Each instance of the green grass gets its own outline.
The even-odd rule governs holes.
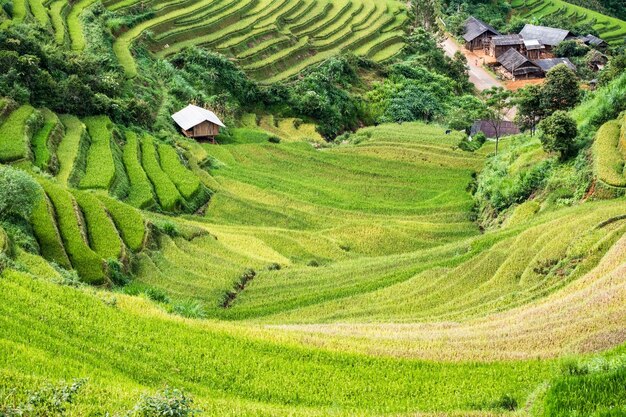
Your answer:
[[[554,374],[554,365],[539,361],[507,362],[488,364],[469,363],[451,364],[335,353],[317,348],[302,348],[246,337],[244,332],[234,327],[229,330],[217,324],[175,320],[166,316],[143,302],[122,296],[117,296],[117,307],[108,306],[96,295],[37,281],[18,273],[9,271],[0,280],[0,288],[5,297],[0,309],[4,318],[2,348],[14,353],[1,359],[0,389],[32,386],[34,377],[52,380],[82,376],[89,377],[88,388],[71,409],[78,414],[106,411],[116,413],[132,407],[140,393],[167,384],[185,389],[196,398],[196,405],[208,410],[207,415],[322,415],[332,409],[333,415],[396,413],[441,410],[485,409],[507,393],[522,402],[539,383]],[[163,372],[176,367],[176,372]]]
[[[72,5],[66,19],[68,32],[72,50],[77,51],[81,51],[86,47],[86,42],[80,18],[81,13],[95,2],[95,0],[80,0]]]
[[[30,7],[31,12],[40,25],[46,27],[50,22],[47,10],[42,0],[29,0],[28,3]]]
[[[66,252],[57,226],[53,207],[46,196],[43,192],[32,213],[31,222],[35,236],[39,244],[41,253],[44,258],[66,268],[71,268],[71,264]]]
[[[134,207],[143,208],[149,208],[156,204],[153,193],[151,184],[140,162],[139,151],[139,141],[135,132],[126,131],[126,144],[123,150],[123,163],[129,178],[130,186],[130,191],[126,202]]]
[[[181,208],[183,201],[182,197],[175,185],[161,167],[158,157],[153,138],[149,136],[144,136],[141,140],[141,161],[143,168],[151,182],[161,208],[166,211],[175,211]]]
[[[37,131],[32,140],[32,145],[34,157],[34,164],[38,167],[45,170],[49,169],[52,158],[51,145],[49,142],[54,131],[60,128],[60,122],[57,116],[51,110],[43,109],[42,113],[44,117],[44,124],[42,128]]]
[[[598,132],[594,144],[594,152],[595,168],[596,174],[601,181],[611,186],[622,187],[626,187],[626,177],[624,174],[624,168],[625,162],[622,154],[618,148],[620,137],[620,124],[616,121],[611,121],[603,125]]]
[[[160,163],[163,170],[174,183],[182,196],[188,200],[194,199],[198,194],[202,192],[202,185],[199,179],[186,167],[182,163],[179,155],[173,147],[167,144],[159,143],[157,146]]]
[[[103,267],[103,258],[94,252],[89,246],[86,241],[86,231],[81,224],[77,204],[69,191],[50,181],[41,179],[40,182],[50,199],[54,208],[57,223],[64,246],[73,267],[80,275],[85,282],[96,285],[106,283],[107,279],[104,274]]]
[[[115,167],[112,150],[112,133],[111,135],[112,124],[108,117],[104,116],[96,116],[82,119],[87,128],[91,141],[88,152],[86,170],[84,177],[80,180],[80,188],[87,189],[100,189],[109,190],[115,178]]]
[[[112,198],[99,194],[97,196],[104,205],[111,216],[123,240],[127,247],[134,251],[140,251],[143,247],[145,236],[147,232],[145,222],[141,213],[137,210]]]
[[[66,37],[66,32],[64,10],[66,10],[69,4],[64,0],[56,0],[50,4],[49,9],[50,17],[53,29],[54,29],[56,43],[60,45],[64,44]]]
[[[104,259],[120,259],[123,255],[123,245],[114,223],[110,217],[101,201],[95,196],[88,192],[73,191],[73,194],[82,212],[85,222],[85,227],[90,245],[94,252]]]
[[[12,112],[0,126],[0,162],[6,163],[25,158],[28,156],[29,141],[27,137],[27,122],[35,110],[34,108],[28,105],[24,105]]]
[[[58,146],[57,153],[59,164],[59,169],[57,177],[61,184],[68,184],[82,147],[86,146],[84,136],[86,133],[86,127],[79,119],[73,116],[63,115],[59,117],[65,128],[65,135]]]

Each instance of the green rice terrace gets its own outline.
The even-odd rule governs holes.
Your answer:
[[[0,228],[0,249],[12,259],[1,274],[0,404],[16,404],[47,382],[75,380],[76,399],[65,409],[68,416],[130,411],[142,395],[170,385],[191,394],[202,415],[258,416],[325,415],[500,415],[504,414],[564,416],[574,408],[584,414],[623,406],[625,301],[626,249],[623,199],[612,199],[539,212],[532,201],[521,205],[502,227],[483,234],[469,217],[472,201],[466,188],[494,148],[492,143],[473,153],[459,149],[460,134],[446,135],[442,127],[418,123],[388,124],[359,130],[354,141],[327,149],[311,147],[310,126],[249,115],[221,146],[203,144],[181,137],[170,144],[139,131],[127,130],[103,116],[82,119],[5,101],[0,132],[1,161],[26,171],[35,179],[41,194],[30,221],[38,249],[30,252],[14,246]],[[625,123],[620,119],[601,128],[595,149],[598,181],[624,187],[621,150]],[[278,144],[266,140],[276,133],[291,138]],[[602,394],[592,400],[582,393],[590,389]],[[525,155],[542,155],[535,143]],[[105,288],[126,283],[115,293]]]
[[[586,90],[572,69],[561,64],[546,75],[545,83],[515,92],[498,89],[476,92],[462,54],[446,57],[436,30],[448,13],[464,16],[468,4],[493,12],[485,2],[369,0],[0,0],[0,417],[301,417],[626,417],[626,52],[616,45],[626,29],[625,22],[561,1],[513,0],[514,14],[506,5],[506,23],[559,14],[592,24],[611,45],[597,74],[585,63],[582,73],[598,79]],[[513,105],[528,131],[494,140],[470,130],[476,120],[502,123]]]
[[[290,77],[302,70],[340,52],[348,51],[380,61],[391,58],[400,51],[404,44],[402,24],[406,16],[397,1],[351,0],[339,1],[319,0],[281,1],[259,0],[234,1],[230,0],[155,1],[153,5],[156,10],[154,17],[121,34],[116,40],[114,47],[115,53],[129,75],[136,75],[136,66],[131,51],[133,42],[149,30],[151,34],[150,49],[158,56],[164,57],[175,53],[186,46],[197,45],[208,47],[232,57],[254,78],[270,82]],[[125,0],[111,0],[104,3],[109,9],[114,10],[131,6],[136,2]],[[73,42],[74,47],[81,47],[80,42]]]
[[[617,18],[607,16],[589,9],[560,0],[512,0],[511,5],[516,9],[516,13],[523,18],[528,19],[540,18],[549,20],[550,16],[567,17],[578,23],[587,23],[591,24],[604,40],[610,43],[617,44],[622,44],[626,33],[626,22]]]

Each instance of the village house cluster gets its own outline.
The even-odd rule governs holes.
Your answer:
[[[466,23],[466,30],[464,36],[466,50],[479,51],[490,57],[494,57],[496,70],[505,79],[518,79],[541,78],[551,69],[560,64],[564,64],[576,71],[576,66],[567,58],[558,58],[553,55],[554,48],[564,41],[575,40],[595,48],[594,55],[590,60],[590,64],[595,71],[600,70],[606,63],[608,59],[601,51],[608,48],[608,44],[601,39],[590,34],[583,37],[578,37],[568,30],[556,28],[526,24],[519,34],[502,34],[489,25],[471,16]]]

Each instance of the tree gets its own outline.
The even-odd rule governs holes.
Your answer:
[[[413,28],[422,27],[429,31],[437,29],[437,18],[439,17],[441,9],[441,5],[439,0],[410,0],[410,8],[409,13],[413,23],[412,22]]]
[[[502,129],[506,120],[506,116],[512,107],[511,98],[511,92],[500,87],[493,87],[483,93],[485,97],[487,106],[483,118],[494,128],[496,145],[495,152],[497,156]]]
[[[20,170],[6,166],[0,166],[0,220],[5,220],[13,216],[21,217],[26,220],[29,219],[33,208],[40,197],[39,186],[31,176]]]
[[[569,116],[567,112],[561,111],[557,111],[545,119],[539,124],[540,132],[540,139],[544,148],[548,152],[559,152],[562,159],[566,159],[573,154],[575,147],[574,141],[578,133],[576,122]]]
[[[545,116],[545,112],[542,107],[542,90],[540,86],[535,85],[531,85],[521,89],[515,93],[514,102],[517,106],[518,112],[516,117],[516,121],[521,128],[530,130],[531,136],[535,133],[537,125]]]
[[[570,110],[580,101],[580,92],[577,74],[565,64],[561,64],[548,71],[546,77],[546,81],[543,87],[542,108],[549,114],[559,110]]]

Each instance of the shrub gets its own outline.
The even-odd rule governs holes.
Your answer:
[[[268,138],[268,142],[272,143],[277,144],[281,142],[280,138],[274,135],[273,135]]]
[[[34,181],[32,177],[20,170],[5,166],[0,166],[0,220],[5,219],[11,216],[18,216],[28,221],[35,206],[41,197],[39,185]]]
[[[37,417],[61,416],[66,415],[67,406],[72,404],[79,392],[86,382],[83,378],[78,380],[74,380],[71,384],[61,383],[56,386],[49,384],[36,391],[29,394],[27,400],[22,403],[4,410],[0,410],[0,415],[11,417],[26,416]]]
[[[191,417],[197,415],[197,410],[192,409],[193,399],[180,390],[167,387],[153,396],[143,395],[139,402],[128,415],[130,417]]]
[[[130,282],[132,278],[125,272],[122,264],[115,258],[111,258],[106,260],[109,276],[114,285],[120,286],[124,286]]]
[[[498,400],[494,403],[494,408],[497,408],[509,411],[514,411],[518,408],[518,403],[516,399],[510,395],[509,394],[505,394]]]
[[[178,301],[171,307],[171,312],[186,318],[197,318],[201,319],[206,318],[207,315],[203,304],[198,301],[191,299],[186,300]]]
[[[560,153],[562,159],[565,159],[572,155],[575,149],[575,144],[574,142],[578,132],[576,123],[565,111],[557,111],[545,119],[539,124],[540,134],[540,139],[546,152],[556,152]]]

